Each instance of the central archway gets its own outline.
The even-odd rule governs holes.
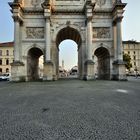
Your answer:
[[[66,40],[70,40],[74,41],[77,45],[78,55],[78,77],[82,70],[82,58],[81,54],[82,56],[80,49],[81,51],[82,46],[81,48],[81,43],[82,41],[81,36],[78,30],[77,30],[73,28],[68,26],[69,27],[66,27],[60,30],[57,35],[56,40],[56,44],[58,52],[58,57],[57,55],[58,62],[56,66],[57,68],[56,67],[57,71],[57,75],[59,75],[59,62],[60,64],[59,59],[59,46],[62,41]],[[58,77],[59,79],[59,76]]]

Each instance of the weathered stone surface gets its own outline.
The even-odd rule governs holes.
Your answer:
[[[108,75],[107,79],[111,79],[110,77],[115,74],[119,78],[120,73],[114,73],[115,68],[112,63],[117,60],[122,60],[122,54],[121,21],[123,17],[124,8],[126,4],[120,2],[115,4],[114,1],[108,0],[71,0],[48,0],[24,0],[20,1],[15,1],[10,3],[12,10],[14,20],[15,32],[15,38],[14,53],[15,61],[19,61],[24,63],[24,70],[21,71],[21,75],[25,75],[27,82],[32,77],[28,71],[29,63],[27,62],[27,58],[33,56],[32,63],[36,63],[33,61],[40,58],[35,56],[34,57],[35,52],[32,52],[32,54],[29,54],[30,50],[35,47],[41,51],[44,58],[44,65],[47,61],[51,61],[54,65],[53,69],[53,73],[54,77],[58,77],[59,63],[59,51],[58,47],[61,42],[66,39],[70,39],[76,42],[78,47],[78,58],[79,78],[89,74],[87,73],[85,74],[85,61],[93,61],[92,59],[96,54],[96,50],[101,47],[109,53],[101,52],[99,54],[104,54],[100,60],[100,55],[96,56],[99,61],[97,61],[98,65],[102,65],[101,63],[105,64],[108,58],[103,56],[109,54],[109,64],[106,64],[108,71]],[[21,76],[12,72],[13,77]],[[97,66],[97,71],[99,75],[101,70],[100,71]],[[90,73],[93,78],[95,72]],[[33,68],[32,71],[35,70],[35,74],[38,70]],[[106,76],[106,72],[101,74]],[[118,65],[119,69],[123,66]],[[104,70],[104,67],[100,68]],[[44,70],[45,73],[48,70]],[[43,74],[47,76],[47,73]],[[103,78],[104,76],[98,76]],[[50,77],[49,74],[48,72],[48,77]],[[35,46],[32,44],[36,44]],[[45,64],[44,67],[46,69]]]

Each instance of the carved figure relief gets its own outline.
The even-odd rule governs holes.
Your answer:
[[[102,7],[104,4],[105,6],[106,0],[96,0],[96,4],[100,7]]]
[[[108,27],[97,27],[93,28],[93,38],[110,38],[111,37],[110,32],[110,28]]]
[[[40,1],[38,0],[31,0],[31,4],[35,7],[37,7],[40,3]]]
[[[26,34],[27,38],[34,39],[40,39],[44,38],[44,28],[42,27],[26,27]]]

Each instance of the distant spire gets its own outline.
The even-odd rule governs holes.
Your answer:
[[[64,60],[62,60],[62,69],[64,69]]]

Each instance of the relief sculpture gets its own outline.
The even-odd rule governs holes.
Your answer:
[[[31,4],[35,7],[37,7],[39,5],[40,1],[38,0],[31,0]]]
[[[111,37],[110,32],[110,28],[108,27],[97,27],[93,28],[93,38],[110,38]]]
[[[40,39],[44,38],[44,28],[42,27],[27,27],[26,30],[26,34],[27,38],[34,39]]]
[[[105,5],[106,1],[107,0],[96,0],[96,4],[101,7],[101,6]]]

